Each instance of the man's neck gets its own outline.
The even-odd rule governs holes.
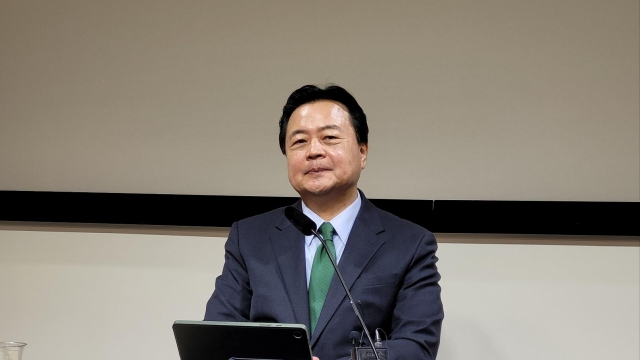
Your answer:
[[[331,194],[319,195],[310,195],[302,196],[302,199],[307,207],[319,216],[325,221],[329,221],[339,214],[353,203],[356,199],[358,195],[358,191],[356,187],[351,191],[337,195]]]

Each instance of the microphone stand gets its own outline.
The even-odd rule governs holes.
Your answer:
[[[349,299],[351,305],[360,323],[363,328],[372,349],[375,356],[376,360],[380,360],[378,353],[374,345],[374,343],[366,326],[362,317],[359,312],[342,276],[338,269],[337,263],[335,261],[325,241],[315,229],[311,229],[312,233],[319,239],[325,250],[327,254],[344,289]],[[357,360],[356,358],[351,360]]]

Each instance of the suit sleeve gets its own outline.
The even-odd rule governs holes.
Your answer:
[[[207,304],[204,320],[229,321],[248,321],[249,319],[252,292],[250,287],[249,278],[246,265],[240,251],[240,241],[238,223],[233,223],[229,236],[225,244],[225,261],[222,272],[216,279],[214,291]]]
[[[395,307],[392,315],[390,340],[386,343],[390,360],[409,359],[435,359],[438,351],[441,329],[444,313],[441,298],[441,289],[438,283],[440,278],[436,265],[437,259],[436,254],[437,244],[434,236],[427,231],[418,243],[415,252],[397,296]]]

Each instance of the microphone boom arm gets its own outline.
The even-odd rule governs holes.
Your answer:
[[[313,233],[320,241],[322,245],[327,253],[329,258],[344,289],[352,307],[365,333],[371,347],[375,356],[376,360],[380,360],[377,350],[375,348],[374,343],[367,328],[361,315],[357,308],[348,288],[341,274],[338,270],[338,266],[329,249],[325,241],[316,230],[312,229],[311,230]]]

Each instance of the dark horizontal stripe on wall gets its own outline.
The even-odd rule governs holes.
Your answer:
[[[189,226],[228,227],[235,221],[280,207],[293,204],[298,198],[289,197],[147,194],[117,193],[0,191],[0,221],[17,221],[108,224],[135,224]],[[592,202],[428,200],[370,199],[375,204],[381,208],[420,225],[434,232],[449,233],[547,234],[572,235],[605,235],[640,236],[640,202]]]

